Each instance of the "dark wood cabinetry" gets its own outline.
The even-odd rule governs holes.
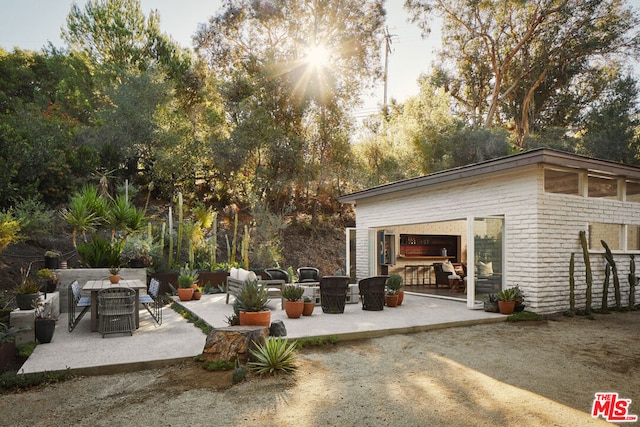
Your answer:
[[[461,247],[461,236],[453,235],[435,235],[413,234],[400,234],[400,249],[399,253],[400,257],[409,258],[417,258],[446,257],[450,259],[454,262],[459,262]]]

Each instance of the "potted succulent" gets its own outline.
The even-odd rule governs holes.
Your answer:
[[[192,299],[195,300],[200,300],[202,296],[202,287],[196,285],[194,289],[193,287],[193,292]]]
[[[516,302],[517,292],[514,288],[508,288],[498,292],[497,296],[498,298],[498,304],[499,310],[501,314],[509,315],[513,313],[515,306]]]
[[[55,291],[57,287],[58,283],[58,277],[53,270],[46,268],[38,270],[37,274],[38,278],[42,281],[43,285],[42,286],[45,292],[50,293]]]
[[[284,304],[285,312],[289,318],[298,318],[301,316],[304,309],[304,301],[303,303],[302,298],[304,291],[302,287],[295,285],[285,285],[282,291],[282,295],[285,300]]]
[[[398,297],[397,305],[401,305],[404,297],[404,292],[402,289],[402,276],[396,273],[389,275],[386,283],[386,287],[391,290],[395,291],[395,293]]]
[[[304,306],[302,314],[304,316],[311,316],[314,310],[315,304],[310,297],[305,296],[303,299],[303,304]]]
[[[34,330],[36,339],[41,343],[50,343],[53,337],[55,331],[56,319],[51,317],[50,302],[43,302],[39,297],[35,304],[35,325]]]
[[[396,291],[389,289],[388,288],[385,294],[385,304],[389,307],[396,307],[398,303],[398,296],[396,292]]]
[[[246,280],[236,298],[235,305],[239,318],[239,324],[242,326],[250,325],[263,326],[270,326],[270,311],[267,306],[269,297],[267,289],[259,284],[257,280]]]
[[[515,301],[514,312],[521,312],[523,311],[525,307],[524,302],[524,295],[519,287],[519,285],[517,285],[513,288],[516,294],[514,300]]]
[[[120,276],[119,274],[120,270],[120,266],[114,265],[108,268],[110,273],[109,279],[112,284],[118,284],[120,280]]]
[[[61,253],[56,250],[49,250],[44,253],[44,264],[45,268],[52,270],[60,268],[60,261]]]
[[[178,295],[181,301],[188,301],[193,298],[194,288],[191,287],[194,283],[194,279],[192,275],[188,274],[180,274],[177,279],[178,285]]]
[[[496,294],[490,293],[485,298],[483,304],[484,311],[497,313],[499,312],[498,303],[498,297]]]
[[[34,303],[40,294],[40,286],[34,279],[29,276],[31,266],[30,264],[27,270],[23,268],[20,269],[21,275],[21,283],[14,288],[14,292],[16,301],[16,304],[20,310],[32,310]]]

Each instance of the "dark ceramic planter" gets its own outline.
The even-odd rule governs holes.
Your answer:
[[[35,336],[39,343],[50,343],[53,337],[55,330],[55,319],[35,319]]]
[[[17,307],[21,310],[30,310],[34,309],[33,304],[38,298],[41,294],[16,294],[15,297]]]

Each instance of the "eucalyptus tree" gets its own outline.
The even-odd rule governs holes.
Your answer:
[[[348,157],[348,110],[359,102],[361,91],[381,71],[380,48],[383,35],[384,11],[381,0],[272,0],[231,0],[205,24],[201,25],[194,38],[197,53],[209,63],[221,81],[224,100],[233,129],[228,141],[216,149],[219,158],[224,164],[220,166],[232,180],[234,176],[244,177],[235,192],[250,191],[262,195],[271,209],[279,209],[291,196],[294,186],[308,191],[308,183],[313,183],[316,196],[336,176],[325,173],[333,162]]]
[[[470,122],[490,128],[497,124],[514,128],[517,146],[522,147],[526,136],[544,126],[568,126],[576,117],[576,109],[584,108],[598,96],[598,80],[592,78],[604,64],[615,62],[637,53],[640,42],[637,13],[622,0],[535,0],[531,1],[511,0],[504,1],[428,0],[406,0],[405,5],[423,30],[428,31],[431,18],[436,14],[443,18],[443,36],[442,69],[447,71],[441,82],[456,100]]]

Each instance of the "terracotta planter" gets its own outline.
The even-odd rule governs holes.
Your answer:
[[[109,279],[112,285],[113,284],[118,284],[120,280],[120,275],[111,275],[110,274]]]
[[[192,297],[193,300],[200,300],[202,296],[202,292],[198,291],[194,291]]]
[[[498,304],[499,309],[501,314],[509,315],[513,313],[515,306],[515,301],[499,301]]]
[[[302,315],[304,308],[304,301],[285,301],[284,304],[285,312],[289,318],[298,318]]]
[[[398,304],[398,295],[385,295],[385,302],[388,307],[396,307]]]
[[[404,291],[399,291],[395,294],[398,296],[398,300],[397,304],[399,307],[402,303],[404,298]]]
[[[53,337],[55,330],[55,319],[35,319],[35,336],[39,343],[50,343]]]
[[[177,290],[180,301],[189,301],[192,299],[194,290],[191,288],[180,288]]]
[[[270,327],[270,313],[269,309],[264,311],[254,312],[248,312],[240,311],[239,316],[239,322],[240,326],[263,326]]]
[[[303,310],[302,315],[304,316],[308,316],[312,315],[315,305],[313,302],[303,302],[304,307]]]

